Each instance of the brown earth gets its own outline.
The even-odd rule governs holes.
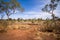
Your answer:
[[[55,40],[55,37],[54,39],[52,34],[52,36],[48,36],[48,34],[47,33],[39,32],[39,33],[31,29],[27,30],[22,30],[17,29],[13,30],[9,30],[5,33],[0,33],[0,40]]]
[[[30,31],[29,33],[29,30],[24,30],[26,31],[22,30],[8,30],[8,32],[6,33],[0,33],[0,40],[33,40],[33,35]]]
[[[14,29],[6,30],[8,31],[4,33],[0,33],[0,40],[55,40],[55,38],[53,37],[55,37],[53,33],[49,33],[41,32],[37,31],[37,27],[40,25],[32,24],[34,25],[28,24],[28,26],[27,25],[27,24],[22,25],[22,24],[20,25],[19,23],[20,27],[21,25],[23,26],[28,27],[29,25],[29,29]],[[17,25],[17,24],[16,23],[16,25]]]

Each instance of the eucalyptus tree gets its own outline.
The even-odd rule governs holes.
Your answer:
[[[47,12],[51,14],[53,15],[51,15],[53,20],[55,20],[55,18],[54,9],[55,11],[57,7],[59,2],[60,2],[60,0],[51,0],[50,3],[51,4],[46,4],[44,8],[42,8],[42,11]]]
[[[1,15],[1,18],[3,18],[4,17],[4,15],[7,15],[8,19],[9,20],[9,16],[15,13],[15,10],[19,10],[19,11],[22,11],[23,10],[20,4],[17,0],[7,0],[6,2],[5,0],[0,0],[0,14],[4,14],[4,15]],[[3,27],[3,29],[1,30],[0,31],[3,31],[7,29],[9,24],[9,21],[7,22],[7,21],[2,21],[3,22],[1,27]],[[4,13],[5,13],[5,14]]]
[[[7,16],[9,20],[9,16],[14,13],[15,13],[15,10],[19,10],[22,11],[23,10],[20,4],[17,0],[10,0],[6,1],[4,0],[0,0],[0,13],[4,14],[1,12],[5,12],[5,13]]]
[[[47,13],[51,14],[52,18],[52,21],[51,22],[47,21],[46,23],[48,24],[46,25],[48,30],[53,31],[54,30],[58,30],[59,26],[58,28],[55,20],[56,18],[56,17],[54,13],[54,11],[55,11],[57,7],[59,2],[60,2],[60,0],[50,0],[50,3],[45,5],[43,9],[42,7],[42,11],[45,12],[49,12]]]

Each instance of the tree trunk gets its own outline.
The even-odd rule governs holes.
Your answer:
[[[8,19],[9,21],[9,17],[8,15]]]
[[[53,13],[53,7],[52,10],[52,18],[53,22],[55,19],[55,15]]]

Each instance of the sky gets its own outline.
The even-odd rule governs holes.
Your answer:
[[[16,19],[21,18],[26,19],[39,18],[46,19],[47,18],[51,18],[51,14],[50,14],[46,12],[44,12],[41,10],[45,5],[50,3],[50,0],[17,0],[21,5],[24,9],[24,11],[22,12],[18,10],[18,12],[16,9],[16,13],[11,15],[10,18]],[[60,17],[60,3],[57,8],[54,12],[55,15],[59,17]],[[4,17],[5,18],[7,18],[6,14]]]

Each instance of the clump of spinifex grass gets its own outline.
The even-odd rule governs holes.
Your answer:
[[[46,32],[56,32],[60,30],[59,27],[60,29],[59,25],[60,23],[58,21],[46,20],[45,20],[42,25],[39,29],[41,30],[39,31]]]
[[[0,21],[0,33],[7,32],[8,22],[4,20]]]

